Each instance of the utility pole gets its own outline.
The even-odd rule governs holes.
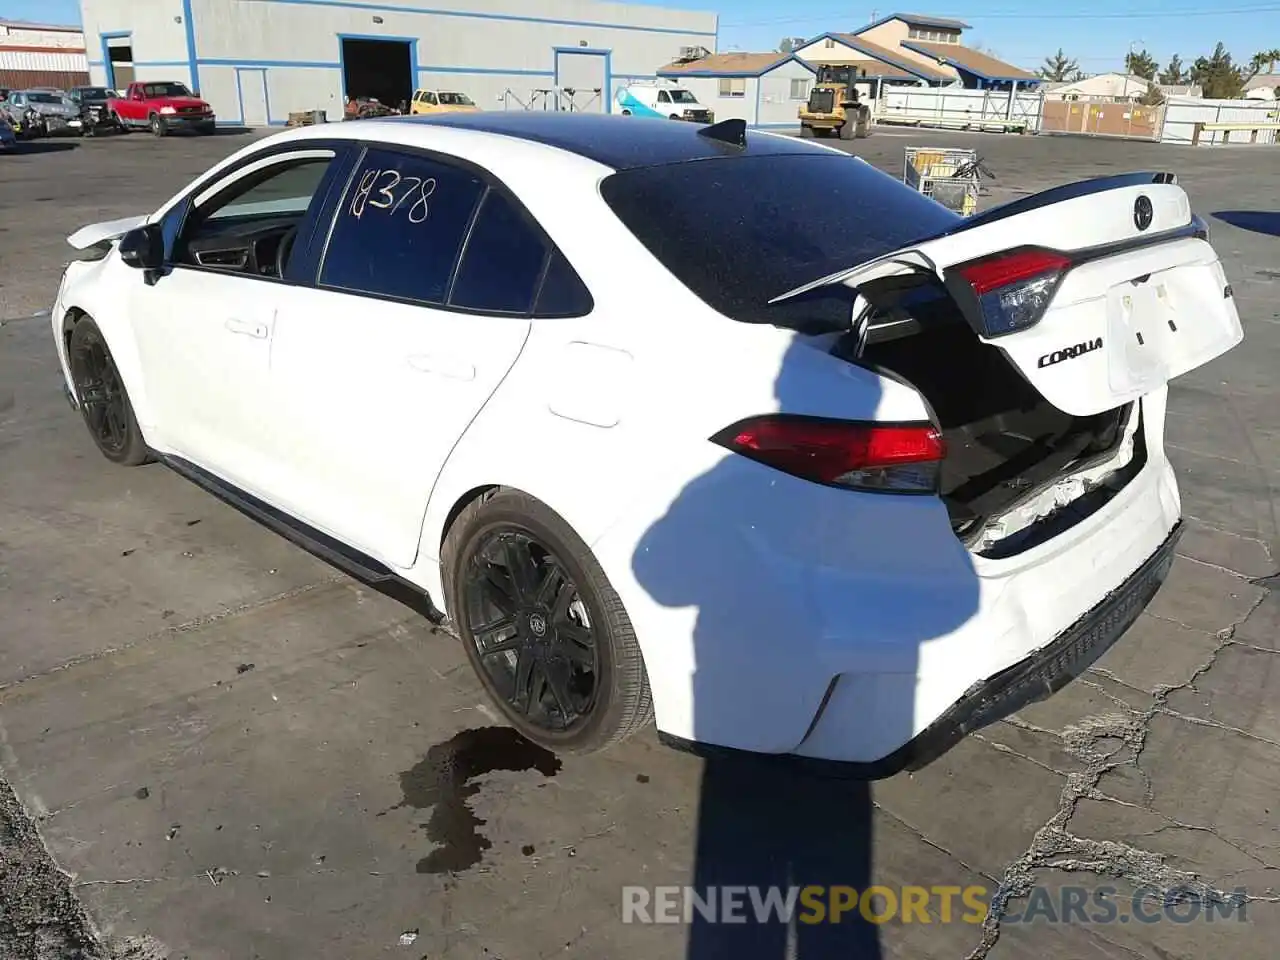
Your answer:
[[[1127,101],[1128,82],[1131,71],[1130,63],[1134,52],[1134,48],[1136,44],[1145,44],[1145,40],[1140,39],[1130,41],[1128,49],[1128,55],[1125,60],[1123,68],[1124,74],[1124,81],[1122,95],[1122,100]]]

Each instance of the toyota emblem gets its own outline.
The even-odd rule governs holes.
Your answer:
[[[1154,214],[1153,206],[1149,198],[1145,195],[1140,195],[1135,202],[1134,209],[1134,221],[1135,225],[1139,231],[1145,231],[1151,224],[1153,220]]]

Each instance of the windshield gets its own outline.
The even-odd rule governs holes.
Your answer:
[[[676,89],[670,91],[671,99],[673,103],[696,104],[697,100],[693,94],[685,90]]]
[[[602,182],[602,195],[613,211],[663,265],[708,305],[732,319],[812,329],[838,329],[850,322],[850,292],[844,288],[829,288],[770,307],[769,300],[806,283],[894,251],[953,227],[961,218],[939,204],[856,158],[817,151],[801,154],[748,156],[639,168],[613,174]]]
[[[440,105],[446,105],[469,106],[474,105],[472,100],[466,94],[447,92],[441,92],[438,96]]]
[[[33,103],[60,104],[63,102],[62,98],[49,93],[35,92],[27,94],[28,101]]]
[[[187,97],[192,96],[191,91],[183,84],[174,82],[172,83],[148,83],[143,88],[144,96],[149,97]]]

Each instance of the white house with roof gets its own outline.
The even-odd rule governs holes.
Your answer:
[[[814,82],[816,68],[795,54],[734,52],[708,55],[692,61],[672,63],[658,71],[659,77],[677,82],[694,94],[701,103],[713,111],[717,121],[734,118],[743,119],[751,126],[765,128],[797,128],[799,108],[807,101]]]

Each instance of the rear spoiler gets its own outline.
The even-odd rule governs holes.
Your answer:
[[[987,211],[964,219],[954,227],[933,236],[922,238],[920,242],[954,234],[1056,203],[1120,188],[1150,184],[1177,184],[1177,177],[1174,173],[1146,171],[1112,175],[1075,182],[1052,188],[1042,192],[997,206]]]
[[[792,299],[824,286],[846,283],[858,276],[864,283],[874,279],[922,270],[937,273],[936,264],[926,255],[914,248],[944,237],[951,237],[969,230],[1058,203],[1111,190],[1150,184],[1177,185],[1176,175],[1166,172],[1136,172],[1089,179],[1052,188],[1034,195],[1009,202],[968,218],[957,218],[957,223],[941,231],[918,238],[897,251],[835,272],[779,294],[768,301],[771,306]],[[1194,215],[1190,226],[1176,233],[1207,237],[1207,224]],[[1142,243],[1173,238],[1167,234],[1144,239]]]
[[[130,231],[145,224],[149,217],[144,215],[102,222],[85,226],[70,235],[67,239],[68,244],[73,248],[81,251],[100,244],[118,239]]]

